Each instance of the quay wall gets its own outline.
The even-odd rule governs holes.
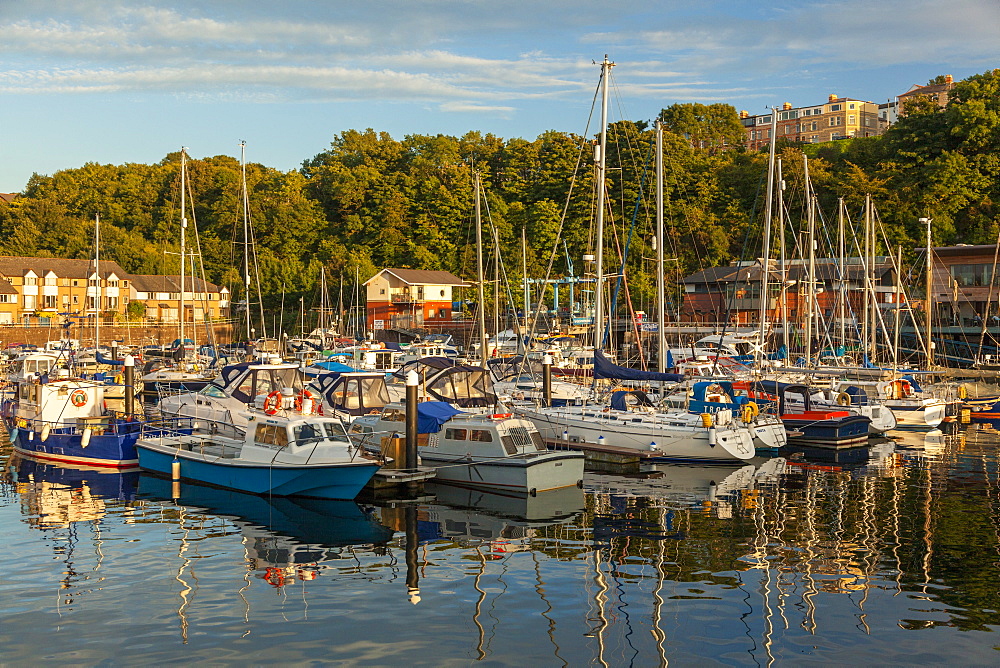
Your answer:
[[[93,324],[82,327],[75,325],[65,329],[60,325],[46,326],[0,325],[0,348],[23,343],[41,346],[49,341],[67,338],[79,340],[82,346],[93,346],[95,334]],[[102,345],[109,345],[111,341],[118,341],[126,345],[140,346],[169,344],[179,337],[179,327],[177,323],[169,324],[145,323],[111,323],[101,325],[100,335]],[[233,342],[234,328],[232,323],[225,322],[211,324],[217,344]],[[206,325],[200,324],[195,328],[188,324],[185,328],[185,338],[194,339],[199,345],[208,341]]]

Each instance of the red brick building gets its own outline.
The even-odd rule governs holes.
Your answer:
[[[469,287],[468,283],[446,271],[419,270],[391,268],[382,270],[366,282],[367,316],[368,326],[374,330],[397,328],[418,328],[438,322],[445,322],[452,318],[454,288]]]

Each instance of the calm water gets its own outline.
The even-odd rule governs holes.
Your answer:
[[[838,458],[796,455],[743,467],[660,466],[645,475],[587,474],[586,488],[516,501],[446,488],[417,503],[383,507],[336,502],[265,499],[184,484],[175,503],[171,483],[143,475],[84,472],[31,463],[0,449],[0,537],[0,664],[301,664],[319,662],[368,665],[606,665],[975,664],[1000,664],[1000,494],[996,432],[971,431],[955,437],[920,434]]]

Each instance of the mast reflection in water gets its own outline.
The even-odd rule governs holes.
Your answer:
[[[339,662],[373,665],[434,665],[482,660],[502,664],[642,666],[707,662],[758,665],[810,661],[825,663],[994,663],[1000,594],[1000,495],[997,432],[977,430],[957,436],[911,434],[846,456],[793,451],[788,457],[718,467],[658,465],[629,475],[587,473],[584,490],[508,498],[449,487],[431,487],[428,498],[376,507],[344,502],[262,498],[183,483],[178,499],[170,482],[144,475],[74,471],[5,457],[0,492],[0,528],[6,541],[0,580],[0,640],[8,663]]]

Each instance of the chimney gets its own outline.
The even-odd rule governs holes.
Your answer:
[[[945,83],[948,84],[952,84],[953,82],[953,76],[949,74],[945,76]]]
[[[788,110],[792,109],[792,105],[790,102],[786,102],[784,103],[783,104],[783,110]]]
[[[749,114],[747,110],[742,110],[739,112],[739,116],[741,119],[745,119],[749,117]]]
[[[837,99],[837,95],[835,94],[830,94],[828,100],[829,102],[833,102]]]

